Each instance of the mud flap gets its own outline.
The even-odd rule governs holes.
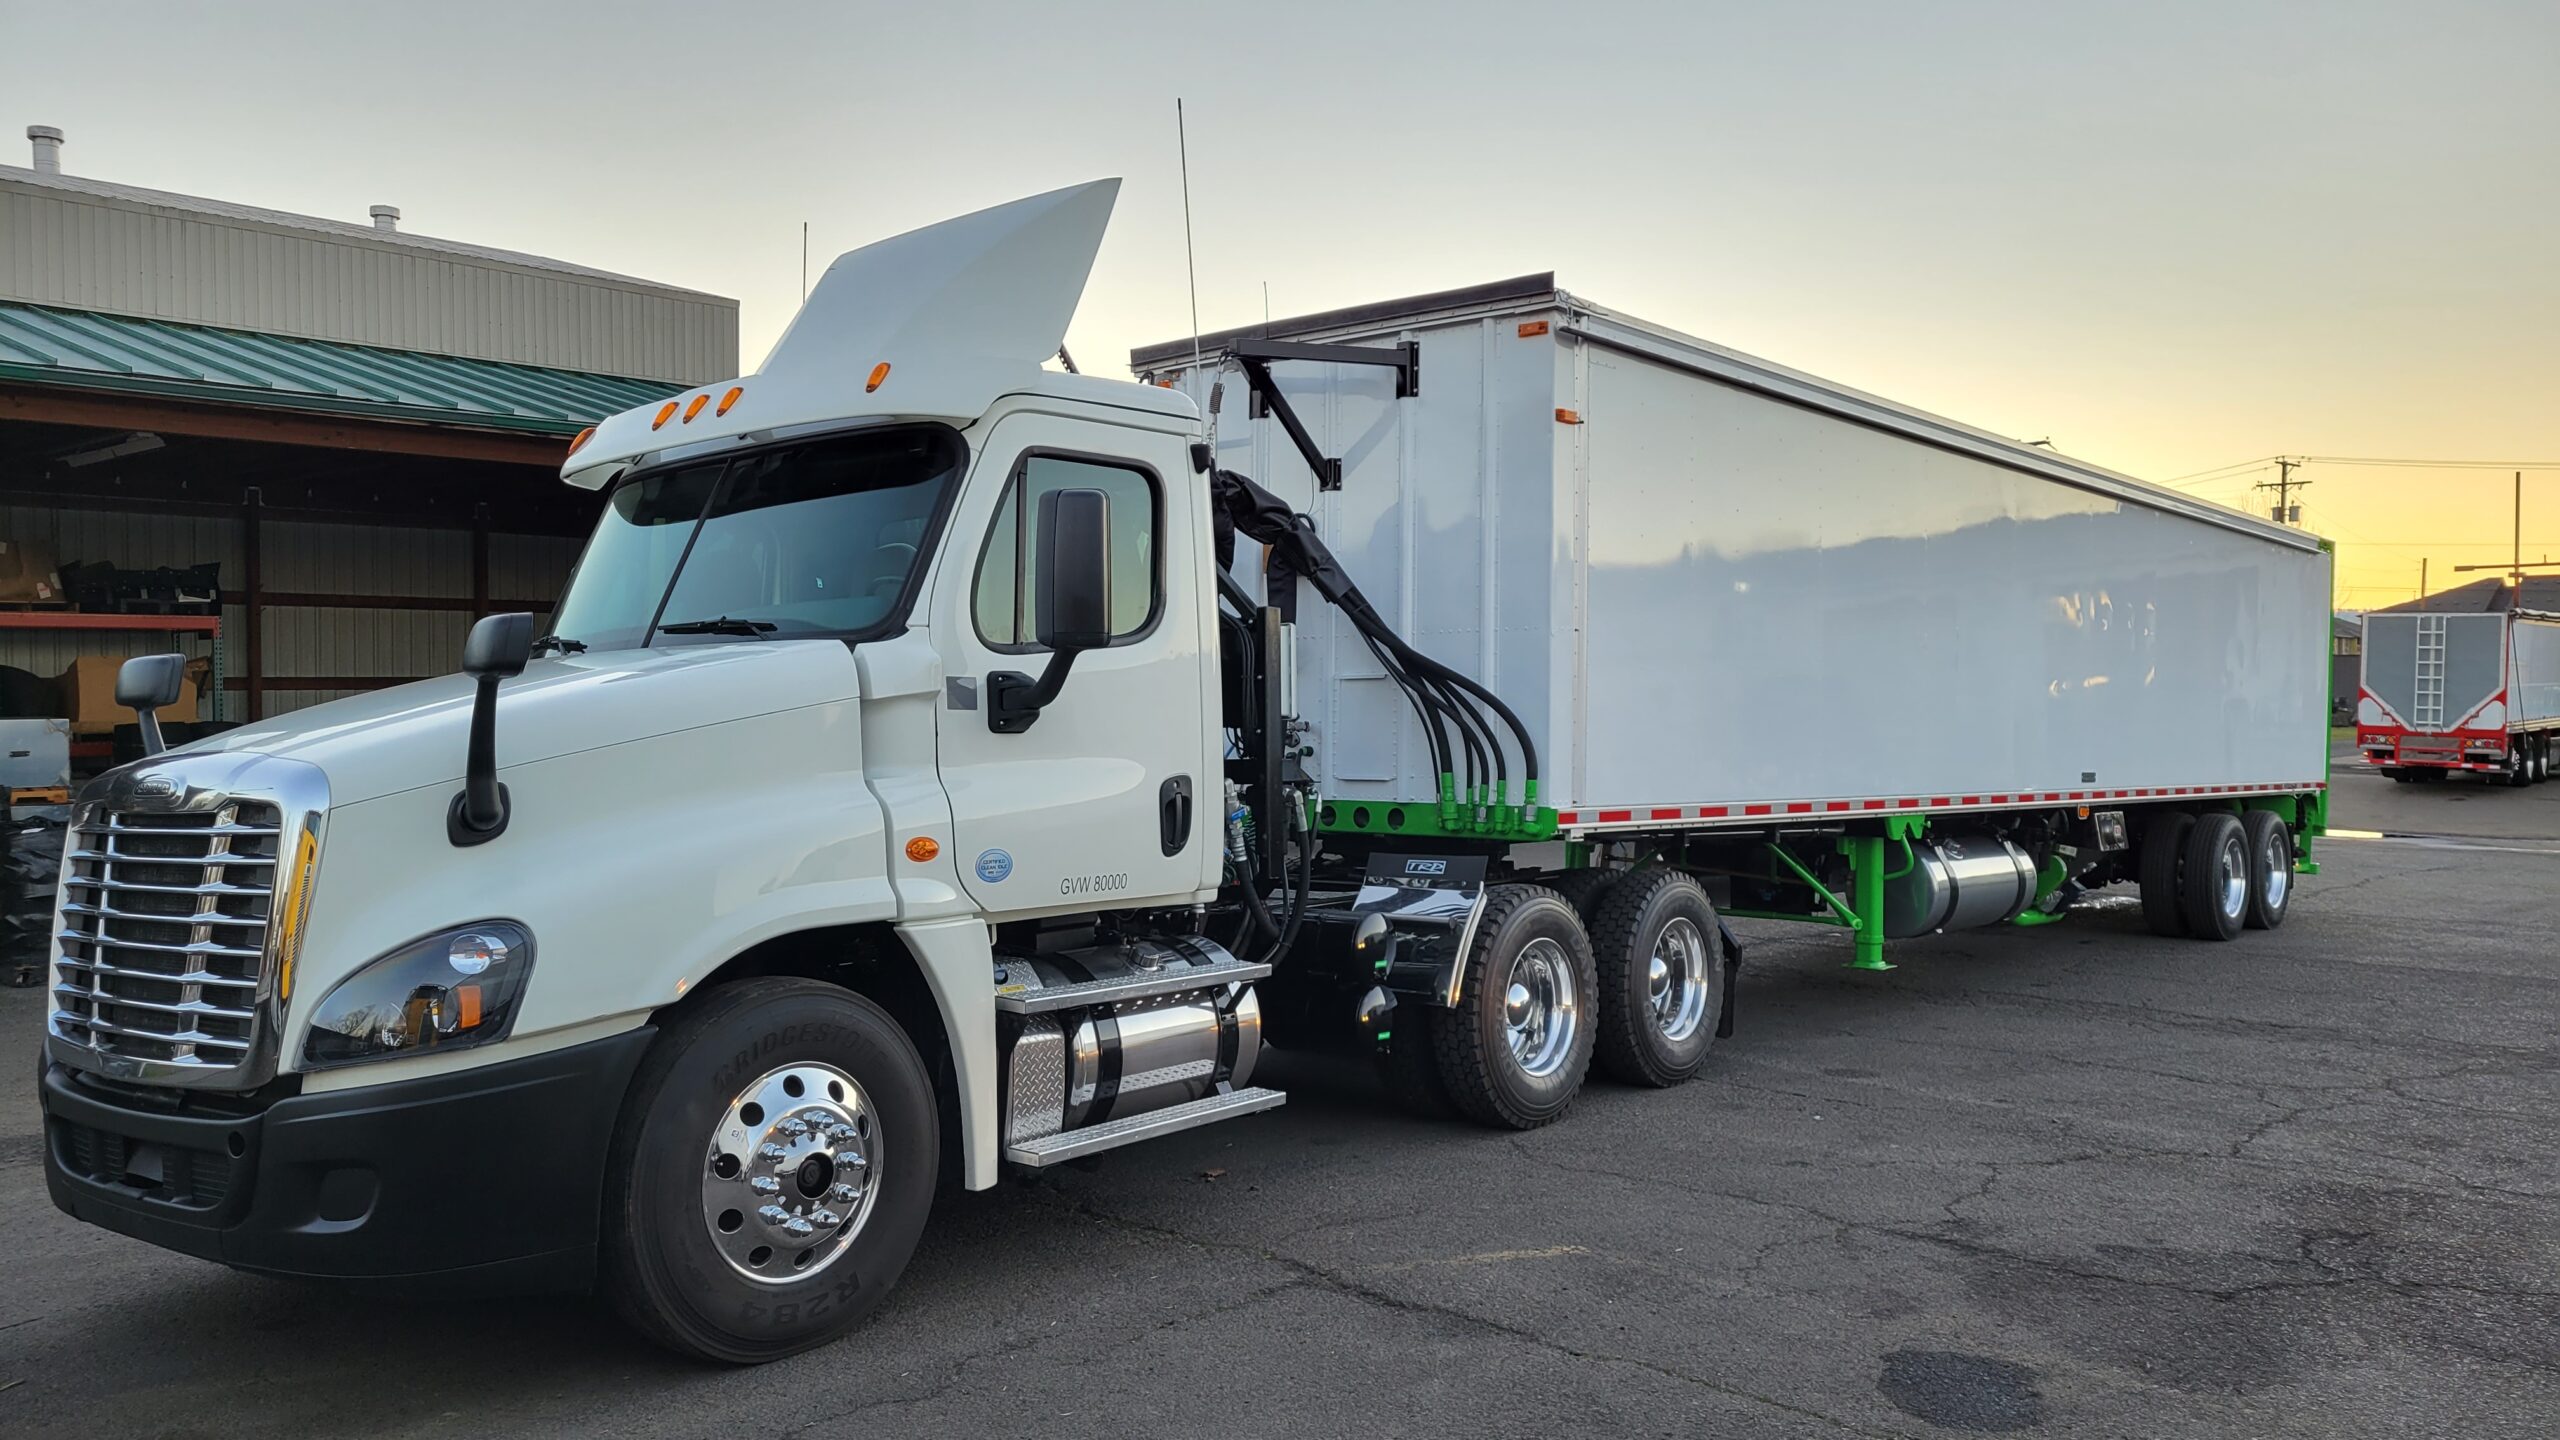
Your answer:
[[[1724,967],[1722,1004],[1716,1036],[1719,1040],[1729,1038],[1735,1033],[1737,981],[1742,964],[1743,947],[1721,914],[1715,916]]]

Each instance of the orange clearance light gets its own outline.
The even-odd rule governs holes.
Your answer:
[[[1559,407],[1554,410],[1555,418],[1558,423],[1566,425],[1578,425],[1583,423],[1582,418],[1577,410]]]
[[[732,386],[723,396],[714,410],[715,417],[724,416],[741,397],[743,393],[743,387]]]
[[[888,376],[891,370],[890,362],[877,363],[870,373],[866,386],[866,393],[876,392]]]
[[[652,424],[653,431],[663,427],[674,415],[678,408],[678,402],[671,400],[664,404],[658,412]]]
[[[937,841],[930,837],[918,836],[908,841],[904,848],[906,856],[912,861],[918,863],[930,862],[939,856],[940,847]]]
[[[1518,338],[1533,338],[1546,335],[1550,330],[1550,324],[1546,320],[1522,322],[1517,326]]]
[[[480,987],[473,985],[462,985],[455,989],[458,1015],[458,1028],[467,1031],[479,1026],[482,1019],[482,993]]]
[[[568,449],[568,454],[573,456],[591,440],[596,432],[596,427],[590,426],[581,430],[573,439]]]
[[[685,409],[683,418],[685,423],[691,423],[710,400],[708,392],[695,397]]]

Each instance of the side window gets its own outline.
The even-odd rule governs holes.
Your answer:
[[[1036,645],[1039,619],[1030,610],[1038,593],[1035,546],[1040,497],[1054,490],[1086,488],[1102,490],[1110,502],[1112,582],[1111,618],[1114,641],[1129,638],[1147,627],[1155,613],[1160,592],[1158,529],[1160,507],[1153,478],[1145,472],[1125,466],[1054,456],[1033,455],[1022,464],[1002,500],[979,566],[975,595],[975,619],[982,638],[994,647]]]

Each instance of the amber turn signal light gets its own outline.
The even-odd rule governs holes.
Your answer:
[[[925,836],[918,836],[906,842],[904,849],[907,858],[916,863],[930,862],[939,856],[940,846],[935,839]]]

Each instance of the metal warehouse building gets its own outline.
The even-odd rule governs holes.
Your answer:
[[[485,612],[549,609],[596,504],[557,483],[556,468],[573,434],[605,415],[738,370],[735,301],[543,258],[407,233],[386,205],[365,224],[288,214],[63,174],[59,132],[31,126],[32,167],[0,166],[0,538],[73,574],[174,575],[178,602],[90,595],[0,607],[0,665],[51,678],[80,656],[182,650],[213,662],[204,717],[243,721],[455,668],[468,625]]]

